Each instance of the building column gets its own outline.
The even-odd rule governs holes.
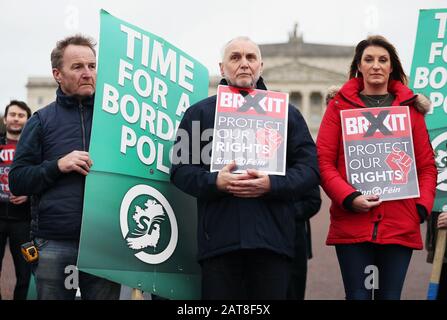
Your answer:
[[[310,92],[308,91],[301,91],[302,95],[302,113],[305,120],[308,124],[310,117]]]

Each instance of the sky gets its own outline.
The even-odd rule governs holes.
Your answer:
[[[0,0],[0,37],[2,41],[0,53],[0,115],[10,99],[26,100],[26,84],[29,76],[51,76],[50,53],[57,41],[69,35],[80,33],[87,34],[99,41],[99,12],[101,7],[117,17],[163,38],[189,54],[207,67],[211,75],[218,74],[218,65],[222,46],[229,40],[237,36],[246,35],[259,44],[286,42],[294,24],[298,23],[305,42],[333,44],[354,46],[369,34],[381,34],[396,46],[405,70],[409,74],[413,55],[419,9],[447,8],[447,0],[305,0],[227,0],[223,1],[199,0],[182,1],[178,0],[147,1],[137,0],[80,0],[76,1],[72,0]]]

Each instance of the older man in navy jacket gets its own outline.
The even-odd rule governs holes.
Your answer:
[[[202,268],[202,295],[204,299],[286,299],[290,275],[291,259],[294,255],[295,219],[296,210],[294,204],[302,198],[308,190],[318,185],[319,179],[315,145],[310,135],[304,119],[295,107],[289,106],[288,120],[286,171],[285,176],[268,175],[260,171],[248,169],[246,174],[234,174],[235,163],[231,163],[218,172],[211,173],[209,163],[200,158],[200,164],[193,160],[198,154],[192,151],[192,141],[200,141],[200,155],[209,141],[201,141],[202,132],[214,128],[216,96],[212,96],[197,103],[187,110],[179,128],[188,132],[190,141],[183,141],[178,137],[176,147],[185,142],[189,145],[189,156],[182,155],[182,147],[176,148],[180,161],[172,166],[171,179],[176,186],[185,192],[197,198],[198,208],[198,241],[199,251],[198,258]],[[261,75],[263,64],[259,47],[247,37],[237,37],[226,44],[220,69],[223,78],[221,83],[241,88],[254,88],[266,90]],[[194,122],[200,123],[200,132],[191,129]]]

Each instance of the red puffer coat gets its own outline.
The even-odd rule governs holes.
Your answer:
[[[423,115],[416,108],[416,102],[417,98],[410,89],[398,81],[390,80],[388,91],[396,97],[392,105],[409,105],[418,180],[420,191],[420,197],[393,201],[386,201],[366,213],[359,213],[347,210],[343,205],[345,198],[357,190],[347,182],[340,115],[341,110],[366,107],[358,95],[363,89],[363,79],[355,78],[348,81],[329,103],[320,127],[317,142],[318,158],[321,176],[321,185],[332,201],[330,210],[331,220],[329,232],[326,243],[330,245],[366,242],[372,242],[380,244],[397,244],[416,249],[423,249],[420,231],[420,218],[417,211],[416,204],[422,205],[430,214],[434,201],[437,175],[437,170],[435,166],[433,150],[431,146]]]

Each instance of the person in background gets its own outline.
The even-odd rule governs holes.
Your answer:
[[[9,192],[8,174],[18,140],[27,121],[31,115],[31,110],[24,101],[13,100],[6,106],[3,120],[6,130],[5,134],[0,136],[0,147],[3,153],[0,164],[0,183],[1,187],[0,196],[0,274],[7,241],[9,239],[9,248],[13,259],[16,278],[13,300],[26,300],[31,272],[31,267],[23,258],[21,252],[21,245],[30,240],[30,223],[31,219],[30,210],[30,203],[27,196],[17,196]]]
[[[296,210],[297,208],[295,219],[296,228],[295,245],[295,257],[293,258],[291,270],[291,275],[287,297],[288,300],[304,300],[306,287],[307,273],[307,261],[313,257],[312,253],[311,230],[310,219],[320,210],[321,202],[320,191],[319,186],[316,186],[301,200],[296,203]]]
[[[433,263],[434,255],[436,248],[437,243],[437,238],[438,230],[447,228],[447,212],[432,212],[427,222],[426,242],[427,256],[427,262]],[[439,281],[437,300],[447,300],[447,249],[444,255],[443,264]]]

